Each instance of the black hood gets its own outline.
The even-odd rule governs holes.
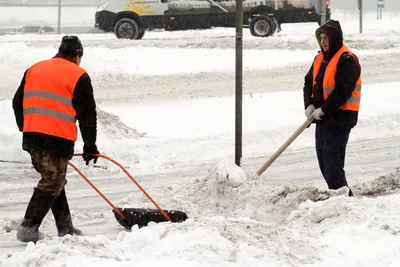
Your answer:
[[[338,51],[343,45],[343,33],[339,21],[334,20],[330,20],[319,28],[315,32],[317,40],[321,49],[321,50],[324,54],[324,58],[327,59],[331,59],[333,55],[335,55]],[[324,52],[321,46],[321,40],[320,35],[321,33],[325,33],[328,37],[329,41],[329,49],[328,54]]]

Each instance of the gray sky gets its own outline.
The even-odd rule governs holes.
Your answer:
[[[332,8],[345,9],[352,9],[357,10],[358,8],[358,0],[330,0],[331,6]],[[384,0],[385,6],[384,10],[395,10],[400,11],[400,0]],[[376,8],[377,0],[363,0],[364,9],[367,10],[376,10]]]

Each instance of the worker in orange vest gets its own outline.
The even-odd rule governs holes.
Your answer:
[[[54,216],[59,237],[69,234],[74,235],[82,235],[81,231],[73,226],[68,203],[65,192],[67,164],[74,154],[74,145],[78,135],[76,120],[78,120],[81,133],[84,144],[83,151],[83,157],[87,166],[92,159],[96,164],[99,152],[96,145],[97,129],[97,123],[96,104],[94,99],[93,90],[90,78],[86,71],[79,66],[83,55],[83,48],[78,36],[63,36],[59,49],[58,54],[51,59],[38,62],[26,70],[20,85],[13,98],[13,107],[18,128],[23,134],[22,148],[29,153],[35,170],[40,173],[41,178],[34,190],[26,211],[24,218],[17,232],[17,239],[23,242],[36,242],[44,237],[38,230],[44,218],[50,209]]]
[[[361,67],[357,56],[348,48],[343,43],[343,34],[339,21],[331,20],[316,30],[316,37],[321,49],[315,58],[311,67],[305,77],[305,81],[303,90],[305,114],[309,119],[311,115],[316,125],[316,130],[315,134],[316,142],[316,152],[321,172],[330,190],[331,189],[338,189],[348,185],[345,174],[344,168],[346,149],[351,130],[357,123],[360,105],[362,80],[361,79]],[[349,197],[354,195],[349,187]]]

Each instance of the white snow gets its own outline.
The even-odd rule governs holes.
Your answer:
[[[221,187],[230,186],[236,188],[244,183],[247,179],[246,174],[243,169],[238,166],[233,162],[224,160],[219,162],[214,166],[210,169],[210,175],[209,179],[213,182],[215,187],[223,186]],[[226,189],[221,189],[224,190]]]
[[[173,209],[186,212],[190,218],[182,223],[151,223],[146,227],[126,231],[116,222],[110,206],[70,167],[66,188],[74,224],[84,232],[84,236],[57,237],[52,214],[46,217],[41,228],[47,237],[35,245],[16,241],[16,233],[38,177],[30,164],[29,155],[21,150],[21,134],[16,127],[12,106],[12,98],[26,68],[36,61],[54,56],[61,36],[0,36],[0,71],[2,75],[0,86],[0,254],[0,266],[203,266],[325,266],[397,266],[400,259],[400,219],[400,172],[399,168],[400,108],[399,19],[381,21],[366,21],[366,32],[359,35],[356,21],[342,21],[346,44],[359,55],[363,70],[362,100],[358,124],[351,133],[346,160],[346,172],[350,186],[357,197],[347,198],[347,189],[328,190],[319,172],[314,149],[314,125],[309,128],[259,177],[253,175],[305,120],[302,91],[303,79],[318,48],[314,36],[315,24],[283,25],[283,32],[266,39],[252,38],[245,29],[243,116],[243,157],[241,167],[234,165],[235,120],[234,29],[213,29],[208,31],[150,32],[140,41],[117,40],[111,35],[81,35],[85,48],[82,65],[91,76],[98,105],[98,145],[100,152],[120,162],[163,209]],[[80,157],[72,160],[114,204],[120,207],[155,208],[149,200],[126,176],[118,167],[101,158],[95,166],[85,166]],[[80,138],[76,144],[76,153],[81,152],[82,142]]]

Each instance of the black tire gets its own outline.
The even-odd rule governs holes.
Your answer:
[[[274,33],[274,34],[281,31],[281,25],[280,27],[281,24],[275,19],[273,19],[275,28]]]
[[[276,18],[272,17],[268,16],[268,18],[270,18],[273,23],[273,25],[272,23],[273,27],[271,35],[273,35],[277,32],[278,28],[278,22],[274,19]]]
[[[253,36],[262,37],[268,37],[274,34],[276,30],[277,27],[275,22],[269,16],[259,15],[260,16],[255,16],[250,22],[249,27],[250,31]]]
[[[138,40],[142,39],[145,34],[145,29],[141,29],[143,30],[138,34],[137,39]]]
[[[115,35],[120,39],[130,39],[137,40],[140,33],[139,30],[139,26],[137,22],[135,20],[128,18],[122,18],[115,24],[114,31]]]

